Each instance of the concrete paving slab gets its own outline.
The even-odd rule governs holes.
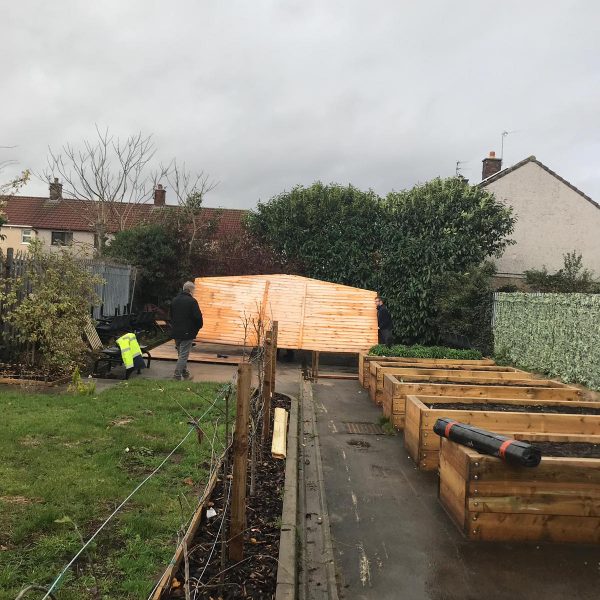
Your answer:
[[[454,526],[437,500],[437,474],[418,471],[404,449],[402,436],[346,434],[345,422],[377,422],[382,412],[369,401],[368,394],[355,381],[320,381],[314,388],[325,485],[335,552],[340,598],[356,600],[387,599],[428,600],[562,600],[566,599],[595,600],[599,597],[600,573],[600,547],[556,544],[523,544],[479,543],[467,541]]]

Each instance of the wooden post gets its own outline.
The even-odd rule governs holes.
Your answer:
[[[262,394],[262,410],[263,414],[262,431],[262,441],[263,445],[267,444],[270,436],[271,399],[271,392],[272,386],[271,382],[272,372],[272,331],[268,331],[266,335],[264,351],[264,368]]]
[[[319,368],[319,351],[313,351],[312,354],[312,361],[311,376],[312,380],[316,382],[318,380]]]
[[[249,412],[252,371],[251,364],[243,363],[238,366],[237,403],[236,424],[233,443],[233,469],[231,519],[231,539],[229,547],[229,558],[237,562],[243,559],[243,549],[244,533],[246,526],[246,494],[248,451]]]
[[[272,325],[272,363],[271,386],[271,393],[275,394],[276,376],[277,355],[278,349],[278,321],[274,321]]]

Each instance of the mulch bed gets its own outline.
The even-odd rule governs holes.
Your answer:
[[[585,443],[579,442],[541,442],[533,440],[529,442],[542,450],[542,456],[564,457],[583,458],[600,458],[600,444]]]
[[[219,580],[222,572],[220,530],[224,503],[229,491],[229,486],[218,480],[209,505],[218,513],[200,527],[189,550],[191,598],[198,599],[226,600],[244,598],[271,600],[275,597],[285,474],[285,461],[271,458],[270,447],[263,449],[263,459],[258,463],[256,493],[247,499],[247,532],[244,543],[244,558],[239,564],[226,560],[222,589]],[[185,597],[183,586],[185,578],[183,562],[175,579],[181,584],[163,598],[179,599]],[[275,393],[271,406],[290,409],[290,399]],[[226,514],[227,532],[230,531],[229,514]],[[250,482],[250,472],[248,468],[248,486]]]
[[[48,371],[42,371],[38,369],[33,369],[24,364],[16,363],[0,363],[0,380],[4,379],[9,380],[16,380],[29,383],[50,384],[63,381],[67,376],[64,374],[52,373]]]
[[[582,406],[523,405],[519,405],[495,403],[426,403],[427,408],[442,410],[486,411],[505,412],[551,413],[560,414],[595,415],[600,415],[600,409]]]

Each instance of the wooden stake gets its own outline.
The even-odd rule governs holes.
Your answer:
[[[272,325],[272,364],[271,387],[271,393],[275,394],[276,376],[277,355],[278,349],[278,321],[274,321]]]
[[[246,494],[248,451],[249,411],[252,370],[250,363],[242,363],[238,367],[237,402],[236,425],[233,444],[233,469],[231,519],[231,539],[229,547],[229,555],[230,559],[237,562],[243,560],[243,549],[244,533],[246,526]]]
[[[318,380],[319,374],[319,358],[320,352],[318,351],[313,351],[312,354],[312,371],[311,376],[312,380],[316,382]]]
[[[271,404],[271,392],[272,386],[271,382],[272,372],[272,331],[267,331],[264,352],[264,369],[262,395],[262,410],[263,414],[262,431],[262,442],[263,446],[267,444],[270,436]]]

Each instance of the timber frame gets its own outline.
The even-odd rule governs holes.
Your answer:
[[[514,541],[542,541],[592,543],[600,543],[600,459],[584,458],[543,457],[539,467],[531,468],[510,466],[497,458],[481,454],[443,438],[440,453],[440,476],[439,499],[449,516],[467,538],[475,540]],[[571,441],[567,435],[562,441]]]
[[[600,402],[513,399],[448,397],[426,396],[408,396],[406,403],[406,416],[404,432],[404,442],[409,454],[421,470],[434,470],[438,468],[441,437],[433,432],[433,426],[438,418],[448,418],[498,433],[512,435],[517,433],[523,437],[537,433],[558,434],[600,435],[600,415],[533,412],[500,411],[494,410],[460,410],[428,407],[432,402],[437,405],[458,403],[471,404],[478,404],[490,402],[509,406],[536,406],[581,407],[600,410]]]
[[[559,387],[540,386],[532,385],[533,380],[525,381],[523,385],[507,385],[500,382],[496,382],[476,385],[468,381],[463,381],[459,383],[413,382],[399,381],[394,375],[387,373],[384,375],[383,408],[383,415],[390,419],[394,427],[398,429],[403,429],[405,424],[406,398],[411,395],[424,396],[445,396],[460,397],[462,402],[466,398],[504,398],[538,400],[584,400],[583,390],[563,384]]]

